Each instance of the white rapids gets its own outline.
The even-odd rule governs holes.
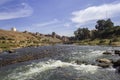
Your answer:
[[[3,80],[35,80],[34,76],[35,78],[35,76],[39,76],[41,80],[42,78],[43,80],[47,78],[47,80],[49,80],[50,74],[53,75],[54,75],[54,71],[53,73],[52,70],[58,70],[59,73],[59,68],[61,68],[60,71],[63,68],[64,71],[64,68],[68,71],[64,72],[63,70],[64,74],[68,74],[66,73],[71,72],[70,74],[75,75],[73,74],[77,74],[77,76],[75,77],[82,79],[87,79],[88,77],[88,80],[90,79],[93,80],[93,79],[95,80],[99,80],[100,77],[103,80],[120,80],[117,78],[120,78],[120,76],[115,74],[116,73],[112,73],[115,72],[115,69],[111,68],[110,70],[110,68],[106,69],[103,70],[103,69],[97,66],[90,65],[86,65],[84,64],[78,65],[74,63],[71,63],[63,62],[59,60],[47,60],[49,61],[45,61],[37,63],[33,63],[29,65],[24,66],[13,69],[15,70],[10,69],[12,70],[11,73],[6,76]],[[45,77],[44,75],[40,75],[43,73],[46,72]],[[57,79],[60,80],[62,79]]]
[[[4,67],[0,69],[0,80],[120,80],[120,74],[117,73],[115,69],[111,67],[107,68],[102,68],[98,66],[95,66],[97,65],[92,63],[96,63],[96,59],[101,58],[118,59],[120,58],[119,56],[113,55],[104,55],[103,52],[108,49],[109,49],[109,47],[89,46],[64,46],[60,45],[62,46],[58,46],[50,47],[49,45],[49,48],[45,47],[45,49],[55,52],[60,54],[54,56],[42,59],[29,61],[15,64]],[[76,64],[76,60],[81,62],[83,61],[83,63],[78,64],[77,62]],[[38,51],[38,53],[40,48],[35,48]],[[30,52],[33,51],[32,53],[34,54],[33,48]],[[24,50],[23,48],[22,53]],[[85,63],[84,62],[87,62],[87,64]],[[42,48],[44,49],[44,47]]]

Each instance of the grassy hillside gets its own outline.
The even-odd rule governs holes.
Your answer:
[[[10,31],[0,30],[0,40],[15,40],[19,41],[32,39],[35,40],[37,40],[35,36],[33,36],[30,34],[28,34],[20,32],[16,32]]]
[[[13,48],[17,48],[22,47],[30,46],[45,45],[55,43],[61,42],[63,41],[57,38],[54,38],[50,36],[39,35],[34,33],[26,32],[28,33],[22,32],[16,32],[12,31],[0,30],[0,50],[5,50]]]
[[[120,46],[120,37],[113,37],[115,38],[103,39],[93,39],[95,40],[88,39],[77,41],[74,42],[74,44],[83,45],[105,45],[116,46]]]

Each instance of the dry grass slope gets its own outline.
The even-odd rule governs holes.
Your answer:
[[[12,31],[0,30],[0,49],[4,49],[5,50],[13,48],[30,46],[43,45],[55,43],[61,42],[63,41],[57,38],[50,37],[46,36],[37,35],[34,33],[29,33],[31,32],[26,33],[22,32],[16,32]]]

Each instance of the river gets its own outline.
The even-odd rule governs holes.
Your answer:
[[[85,46],[67,45],[57,45],[53,46],[40,47],[34,48],[35,47],[28,48],[18,49],[16,54],[20,54],[21,51],[23,53],[20,55],[24,55],[26,51],[30,51],[33,54],[37,54],[35,53],[40,52],[43,50],[47,50],[48,52],[55,53],[57,54],[53,56],[47,57],[41,59],[28,61],[26,62],[18,63],[10,65],[0,68],[0,80],[120,80],[120,76],[112,66],[108,68],[102,68],[96,65],[97,64],[96,59],[102,58],[106,58],[115,60],[120,59],[120,57],[117,55],[104,55],[103,52],[115,49],[120,49],[120,47],[99,46]],[[78,65],[76,62],[76,61],[80,62]]]

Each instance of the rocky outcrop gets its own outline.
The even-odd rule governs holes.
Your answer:
[[[102,59],[98,59],[95,61],[99,62],[98,65],[99,66],[103,68],[106,68],[111,66],[112,62],[111,60],[104,58]]]

